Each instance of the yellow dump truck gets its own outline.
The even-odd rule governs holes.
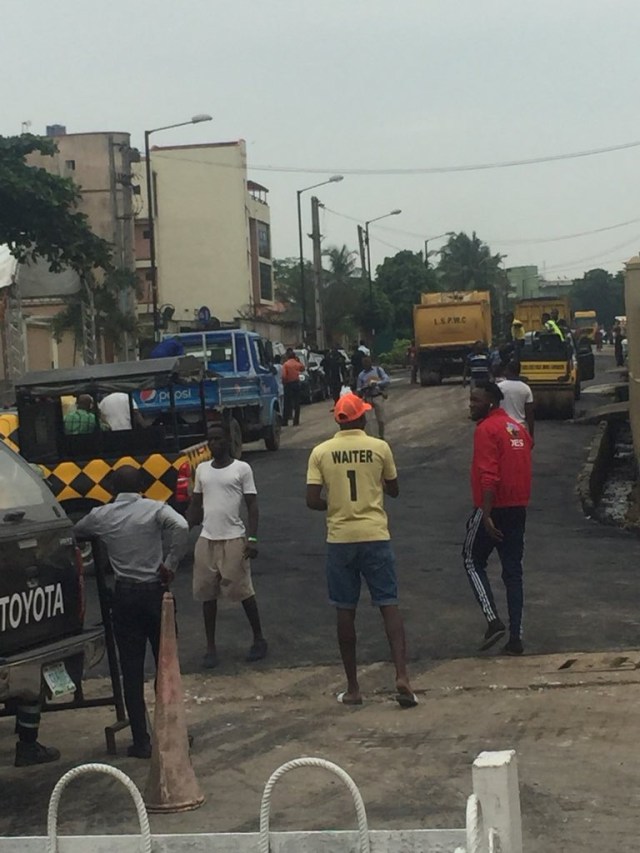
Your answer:
[[[420,382],[423,386],[440,384],[445,377],[462,377],[466,359],[476,341],[480,340],[489,346],[492,336],[490,295],[488,291],[469,291],[461,292],[422,293],[421,304],[414,306],[414,337],[418,355]]]
[[[591,344],[595,343],[595,334],[598,328],[597,316],[595,310],[586,310],[582,311],[576,311],[574,315],[573,327],[575,331],[575,335],[577,339],[586,338]]]
[[[558,310],[559,319],[565,320],[569,328],[571,324],[570,302],[568,297],[537,297],[518,300],[515,304],[513,310],[514,318],[522,322],[525,332],[533,333],[542,330],[542,314],[547,313],[551,314],[553,310]]]

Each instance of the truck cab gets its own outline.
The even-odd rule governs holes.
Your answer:
[[[102,627],[84,628],[84,584],[82,560],[73,539],[72,524],[40,475],[23,458],[0,441],[0,704],[20,699],[34,700],[79,690],[84,670],[98,662],[104,653],[104,633]]]
[[[272,355],[271,343],[256,333],[240,329],[219,330],[164,335],[180,342],[185,355],[197,359],[204,370],[204,389],[206,410],[213,416],[224,421],[230,432],[233,456],[240,459],[243,444],[263,440],[267,449],[274,451],[279,448],[282,416]],[[136,402],[142,414],[153,415],[160,411],[167,394],[156,397],[136,396]],[[177,389],[175,400],[178,410],[185,415],[189,410],[200,407],[195,393]]]

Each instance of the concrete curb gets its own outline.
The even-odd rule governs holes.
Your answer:
[[[587,458],[578,477],[576,489],[585,515],[589,517],[596,515],[598,506],[609,469],[613,460],[614,444],[614,436],[611,421],[605,420],[598,425],[597,432],[591,444]]]

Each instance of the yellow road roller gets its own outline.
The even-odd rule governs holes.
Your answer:
[[[572,336],[568,335],[563,341],[557,334],[535,333],[528,333],[519,354],[521,377],[533,390],[536,418],[567,419],[573,418],[575,414],[575,403],[580,397],[581,383],[594,378],[594,356],[589,341],[583,338],[577,346]]]

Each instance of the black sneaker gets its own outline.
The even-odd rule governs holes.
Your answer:
[[[506,629],[503,623],[498,618],[489,623],[482,642],[479,648],[480,651],[485,651],[489,649],[505,635]]]
[[[246,659],[247,662],[255,662],[263,659],[267,656],[268,646],[266,639],[255,640],[248,653]]]
[[[151,743],[136,744],[134,743],[127,748],[127,756],[141,759],[151,759]]]
[[[21,767],[32,766],[57,761],[60,757],[60,751],[54,748],[44,746],[38,742],[28,743],[19,741],[16,745],[16,750],[14,766]]]
[[[510,638],[509,640],[503,648],[502,653],[506,655],[515,656],[521,656],[524,651],[522,640],[518,638]]]

